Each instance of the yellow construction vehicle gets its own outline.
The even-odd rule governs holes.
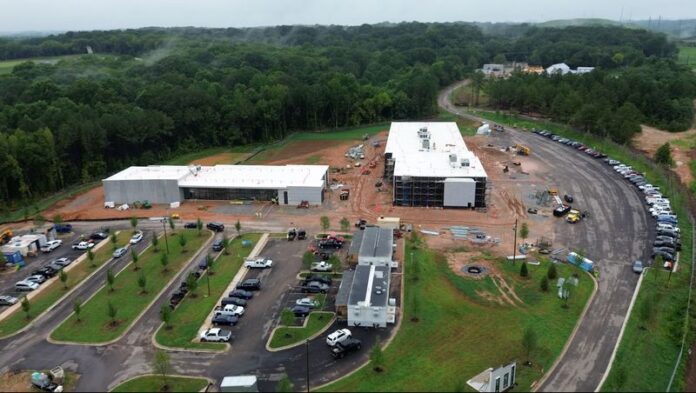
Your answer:
[[[3,244],[8,243],[13,236],[13,234],[12,230],[8,228],[9,229],[7,229],[0,231],[0,245]]]
[[[530,155],[531,151],[532,150],[528,147],[523,145],[516,145],[518,155],[522,155],[526,156]]]

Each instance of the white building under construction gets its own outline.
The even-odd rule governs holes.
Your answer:
[[[385,180],[393,184],[393,204],[399,206],[410,206],[463,208],[486,207],[486,187],[487,175],[478,157],[468,150],[457,124],[453,122],[395,122],[391,125],[385,152]]]

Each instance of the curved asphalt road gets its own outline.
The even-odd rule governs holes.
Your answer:
[[[638,259],[649,261],[650,245],[648,241],[654,233],[653,220],[649,216],[639,191],[600,160],[595,159],[569,147],[532,133],[514,131],[506,127],[508,131],[497,137],[512,143],[521,143],[531,148],[533,157],[542,162],[553,171],[547,174],[549,184],[557,186],[561,193],[568,193],[575,197],[576,206],[591,213],[590,219],[576,225],[570,225],[561,220],[555,220],[555,246],[561,244],[570,249],[583,249],[588,258],[594,261],[599,273],[597,293],[571,342],[568,350],[538,390],[545,391],[594,391],[600,383],[618,339],[638,278],[631,270],[631,261]],[[438,100],[440,107],[456,115],[480,121],[485,120],[465,113],[452,105],[449,99],[450,92],[466,82],[460,82],[443,90]]]

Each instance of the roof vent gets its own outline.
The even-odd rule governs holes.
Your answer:
[[[470,162],[469,159],[465,158],[464,157],[461,161],[461,166],[464,167],[468,167],[470,166]]]
[[[378,295],[381,295],[383,293],[382,290],[381,286],[376,286],[378,287],[375,287],[374,293]]]

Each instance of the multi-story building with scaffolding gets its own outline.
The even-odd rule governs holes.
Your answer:
[[[486,208],[486,189],[487,175],[479,159],[467,148],[456,122],[393,122],[391,126],[385,152],[385,166],[384,179],[393,185],[393,204],[399,206],[411,206],[461,208]]]

